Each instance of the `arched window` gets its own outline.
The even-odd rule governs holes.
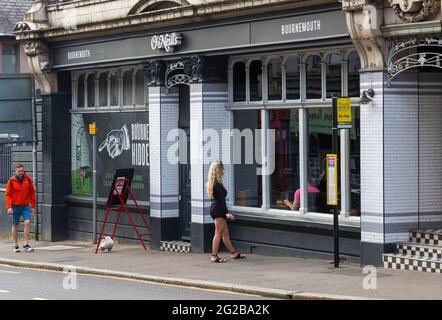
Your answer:
[[[124,106],[128,106],[133,105],[132,94],[132,71],[125,71],[123,75],[123,104]]]
[[[144,78],[142,70],[141,69],[136,72],[136,102],[135,100],[136,105],[143,105],[145,104],[144,100],[145,94]]]
[[[84,108],[85,104],[85,81],[85,77],[84,75],[80,75],[78,78],[77,85],[78,83],[77,96],[77,107],[80,108]]]
[[[342,67],[341,60],[341,54],[331,54],[327,57],[326,66],[326,98],[332,98],[335,93],[336,96],[340,96],[342,92],[341,71]]]
[[[99,105],[100,107],[104,107],[108,106],[108,102],[107,79],[107,73],[101,73],[99,77]]]
[[[118,77],[114,72],[111,76],[111,106],[118,106],[119,104],[119,84]]]
[[[300,99],[300,73],[299,62],[300,62],[298,57],[290,57],[286,63],[286,100],[296,100]]]
[[[278,58],[274,58],[269,61],[267,66],[268,82],[268,100],[282,100],[282,61]]]
[[[236,62],[233,68],[233,101],[238,102],[244,102],[246,99],[246,66],[244,62]]]
[[[311,56],[307,59],[306,66],[306,87],[307,99],[322,99],[322,84],[321,79],[322,75],[321,68],[321,57],[317,55],[313,55],[315,56]]]
[[[360,95],[360,78],[359,71],[361,67],[359,56],[357,52],[352,52],[348,57],[348,96],[351,97],[359,97]]]
[[[261,101],[262,99],[262,61],[260,60],[256,60],[251,62],[250,67],[250,101]]]
[[[95,74],[89,74],[87,78],[87,106],[90,107],[95,107]]]

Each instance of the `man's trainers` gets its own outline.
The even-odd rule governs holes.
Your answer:
[[[35,250],[28,244],[27,244],[23,246],[24,251],[28,252],[32,252]]]
[[[14,249],[14,253],[16,253],[20,252],[20,250],[19,246],[15,246]]]

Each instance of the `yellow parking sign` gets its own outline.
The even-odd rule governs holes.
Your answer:
[[[350,98],[337,98],[337,127],[340,129],[347,129],[352,127],[352,116],[351,103]]]
[[[89,134],[91,135],[95,135],[96,133],[96,123],[92,123],[90,124],[89,125]]]

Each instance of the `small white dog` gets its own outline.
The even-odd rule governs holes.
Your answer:
[[[112,250],[113,246],[113,240],[110,236],[106,236],[105,238],[101,240],[99,247],[102,252],[104,252],[106,249],[109,253]]]

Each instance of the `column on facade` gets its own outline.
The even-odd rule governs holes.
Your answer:
[[[162,241],[170,241],[178,239],[179,218],[179,164],[174,162],[174,159],[169,159],[168,154],[170,149],[177,141],[168,141],[169,131],[178,129],[179,107],[179,96],[177,88],[173,88],[167,94],[164,86],[159,85],[149,87],[149,113],[150,141],[150,201],[151,247],[154,249],[159,249]]]
[[[376,264],[380,265],[384,248],[385,239],[384,234],[384,122],[384,103],[383,98],[384,76],[383,72],[380,71],[376,72],[363,72],[360,76],[360,85],[361,92],[372,88],[375,92],[374,101],[369,104],[361,106],[360,114],[361,142],[360,160],[361,174],[361,265]]]
[[[208,177],[208,173],[211,161],[215,159],[223,161],[225,165],[224,185],[228,187],[230,184],[230,175],[231,165],[229,165],[231,153],[230,150],[230,137],[229,126],[230,121],[229,112],[224,108],[228,102],[228,87],[226,83],[190,83],[190,105],[191,127],[190,133],[191,145],[191,201],[192,213],[191,236],[192,252],[206,252],[210,250],[213,233],[213,222],[210,216],[210,207],[211,201],[208,197],[206,190],[206,184]],[[228,190],[227,202],[232,201],[234,196],[232,190]]]

